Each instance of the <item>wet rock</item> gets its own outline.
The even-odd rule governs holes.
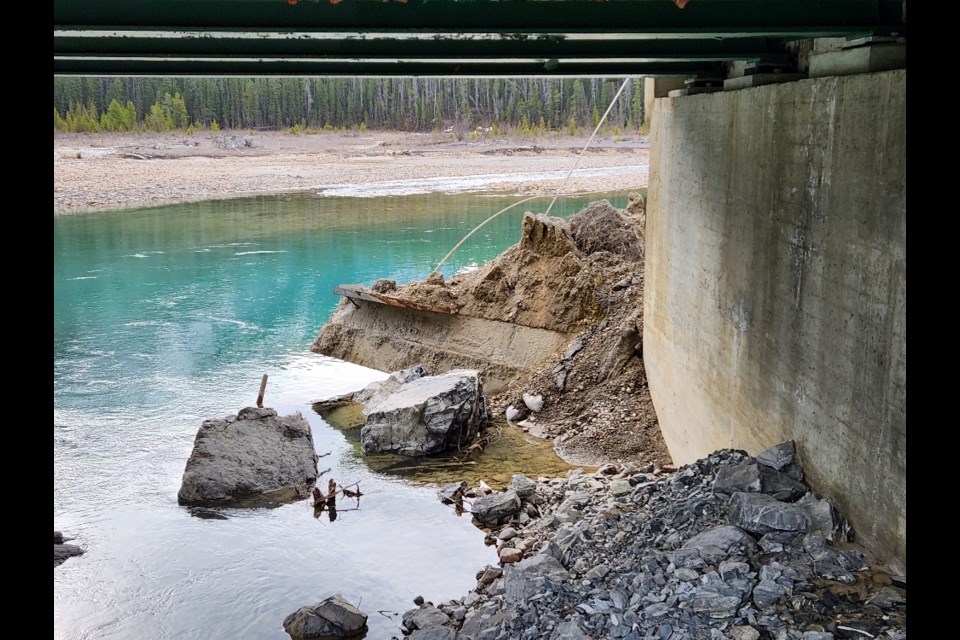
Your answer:
[[[505,491],[478,498],[472,503],[471,508],[474,517],[482,523],[491,524],[496,524],[507,521],[521,509],[521,501],[515,490],[509,489]]]
[[[309,424],[300,413],[279,417],[273,408],[246,407],[235,416],[204,421],[197,433],[192,453],[186,464],[178,497],[180,505],[197,505],[259,495],[286,489],[292,492],[293,488],[315,482],[317,475],[317,457]]]
[[[457,501],[458,497],[461,498],[468,487],[467,483],[464,481],[461,482],[449,483],[442,486],[437,492],[438,499],[444,504],[451,504]]]
[[[64,543],[71,539],[66,537],[59,531],[54,530],[54,566],[55,568],[71,557],[82,555],[85,551],[78,546]]]
[[[283,629],[294,638],[351,638],[366,632],[368,616],[344,599],[339,593],[315,605],[303,607],[286,617],[283,622]]]
[[[365,393],[368,388],[354,396],[355,400],[364,404],[366,423],[361,429],[361,445],[366,453],[394,453],[410,456],[421,456],[438,453],[469,444],[487,420],[487,411],[478,370],[457,369],[437,376],[419,376],[420,371],[403,370],[382,383],[373,383],[378,386],[373,392]]]
[[[730,503],[730,522],[735,525],[747,531],[758,534],[763,534],[773,531],[792,531],[807,532],[810,526],[810,517],[802,507],[782,502],[764,494],[755,494],[740,492],[733,494]]]

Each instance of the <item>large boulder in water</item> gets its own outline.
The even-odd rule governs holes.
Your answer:
[[[440,375],[428,376],[423,368],[419,366],[393,373],[386,381],[373,383],[353,398],[364,405],[366,424],[361,430],[361,443],[366,453],[393,453],[410,456],[421,456],[443,452],[470,444],[489,416],[478,371],[469,369],[456,369]]]
[[[279,417],[273,408],[246,407],[235,416],[204,421],[197,433],[192,454],[187,461],[178,498],[179,504],[206,504],[260,495],[286,489],[293,495],[296,487],[315,482],[317,475],[317,457],[309,424],[299,412],[288,416]]]
[[[359,638],[366,634],[368,616],[337,593],[315,605],[302,607],[297,611],[287,616],[283,622],[283,629],[294,638]]]

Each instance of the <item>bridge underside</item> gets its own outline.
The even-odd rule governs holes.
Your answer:
[[[271,76],[569,76],[657,76],[722,77],[725,63],[738,61],[762,67],[790,66],[788,43],[816,37],[906,36],[905,0],[690,0],[682,10],[671,0],[189,0],[54,0],[54,75]]]

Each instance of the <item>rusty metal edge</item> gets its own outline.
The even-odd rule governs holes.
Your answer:
[[[360,300],[368,302],[373,302],[390,306],[449,315],[455,315],[456,311],[447,307],[443,307],[431,306],[387,295],[365,290],[358,286],[341,285],[333,289],[333,293],[351,300]]]

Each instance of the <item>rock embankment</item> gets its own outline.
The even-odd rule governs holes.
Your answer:
[[[510,514],[491,518],[489,541],[499,546],[500,566],[487,566],[477,574],[477,587],[465,597],[436,605],[425,603],[404,615],[404,625],[413,640],[432,636],[476,640],[510,640],[626,638],[632,640],[757,640],[906,639],[906,582],[903,576],[892,576],[876,565],[863,549],[850,542],[850,531],[844,519],[805,485],[790,442],[753,457],[737,450],[723,450],[671,472],[611,464],[590,475],[576,470],[564,478],[517,481],[502,493]],[[461,489],[465,509],[470,510],[469,490]],[[453,485],[444,496],[457,500]],[[486,498],[473,500],[473,510]],[[523,499],[516,490],[529,491]]]

